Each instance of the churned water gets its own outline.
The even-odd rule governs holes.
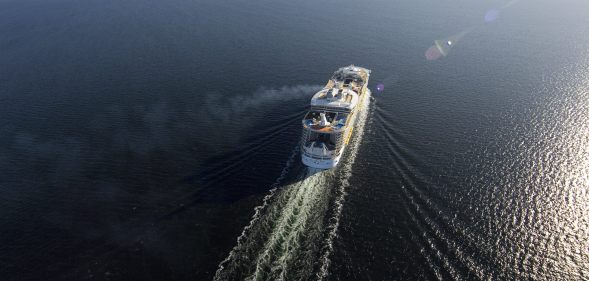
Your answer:
[[[128,0],[122,1],[0,0],[0,279],[5,280],[487,280],[589,280],[589,5],[583,0],[550,1],[272,1]],[[338,67],[354,64],[373,70],[370,82],[372,96],[344,158],[336,170],[315,171],[302,166],[298,149],[302,119],[311,97]]]

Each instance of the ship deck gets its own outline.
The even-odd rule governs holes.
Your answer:
[[[306,116],[303,119],[303,125],[306,127],[318,132],[322,132],[327,133],[336,132],[340,131],[345,128],[350,113],[332,112],[324,112],[325,114],[327,120],[330,124],[327,126],[320,126],[320,114],[323,113],[322,111],[312,111],[314,110],[308,112]]]

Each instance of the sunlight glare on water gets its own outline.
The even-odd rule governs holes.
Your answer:
[[[498,216],[494,218],[497,223],[497,230],[489,229],[497,234],[498,261],[505,270],[500,276],[504,277],[511,276],[508,272],[512,271],[520,278],[561,280],[566,277],[572,280],[581,280],[589,277],[589,106],[589,70],[585,65],[581,71],[566,71],[553,78],[538,92],[549,94],[541,97],[521,115],[528,120],[524,125],[506,130],[520,130],[521,136],[508,145],[509,149],[503,172],[496,170],[494,177],[502,178],[499,183],[506,189],[495,191],[505,193],[498,202],[492,203]],[[511,167],[520,167],[519,172],[512,172]]]

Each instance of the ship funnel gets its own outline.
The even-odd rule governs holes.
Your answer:
[[[321,121],[320,122],[320,126],[324,127],[330,125],[330,121],[329,123],[326,118],[325,113],[320,113],[320,117]]]

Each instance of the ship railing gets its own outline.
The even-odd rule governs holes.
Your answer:
[[[312,107],[311,105],[311,110],[320,111],[338,112],[345,113],[349,113],[350,111],[350,110],[345,108],[333,107],[318,105],[313,105]]]
[[[319,155],[308,153],[303,147],[303,154],[308,157],[310,158],[322,160],[326,160],[333,159],[333,156],[331,155]]]

